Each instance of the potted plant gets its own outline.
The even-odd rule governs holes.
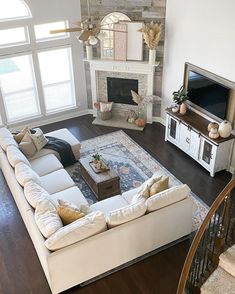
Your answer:
[[[178,91],[174,91],[173,94],[173,100],[177,107],[177,104],[181,114],[185,114],[187,110],[187,106],[186,106],[185,102],[188,98],[188,91],[183,87],[185,86],[181,86],[179,90]]]

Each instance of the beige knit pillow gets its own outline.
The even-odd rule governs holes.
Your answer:
[[[31,137],[30,131],[27,131],[24,136],[19,145],[20,150],[24,153],[26,157],[30,157],[34,156],[37,151],[37,149]]]
[[[85,214],[78,209],[74,204],[70,204],[69,202],[58,199],[59,206],[58,204],[57,208],[57,212],[59,215],[64,225],[67,225],[85,216]]]
[[[150,187],[150,192],[149,190],[150,197],[153,195],[165,190],[168,189],[169,183],[169,177],[164,176],[163,178],[162,176],[162,179],[156,182]]]

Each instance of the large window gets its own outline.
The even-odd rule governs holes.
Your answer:
[[[31,14],[29,9],[25,3],[23,1],[19,0],[0,0],[0,21],[4,21],[14,19],[26,18],[31,17]]]
[[[113,58],[114,54],[113,50],[114,46],[113,41],[114,38],[113,27],[114,24],[119,22],[120,21],[130,21],[130,18],[126,15],[122,13],[118,12],[113,12],[105,16],[101,22],[101,27],[106,30],[101,31],[104,33],[104,37],[102,37],[101,44],[101,57],[104,58],[110,59]]]
[[[64,20],[48,23],[34,23],[28,6],[22,0],[0,0],[0,20],[1,24],[0,35],[0,125],[18,123],[27,120],[50,115],[77,107],[77,102],[75,92],[72,53],[73,42],[69,33],[50,34],[50,30],[62,29],[67,27],[68,20]]]
[[[0,66],[2,67],[1,80],[1,89],[5,107],[6,113],[7,118],[9,122],[21,119],[30,116],[34,116],[39,114],[39,109],[36,89],[31,55],[25,55],[23,56],[11,57],[6,59],[0,60]],[[5,73],[3,72],[5,67]]]
[[[58,111],[58,110],[73,107],[75,106],[75,99],[72,70],[71,53],[70,48],[63,48],[39,53],[39,59],[42,81],[44,91],[45,103],[47,112]]]

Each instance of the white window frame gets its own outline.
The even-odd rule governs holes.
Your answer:
[[[40,50],[36,53],[52,51],[62,49],[69,49],[69,58],[70,64],[69,68],[71,79],[71,84],[74,102],[74,105],[66,107],[62,109],[60,108],[56,108],[50,111],[47,111],[46,108],[44,99],[44,113],[47,117],[48,116],[52,114],[58,113],[66,111],[73,109],[76,109],[78,106],[78,102],[76,98],[76,92],[74,80],[74,74],[72,58],[72,46],[68,44],[66,45],[60,46],[47,48],[47,49]],[[42,80],[41,79],[42,90],[44,94],[44,87],[49,87],[52,85],[60,85],[70,81],[70,80],[65,81],[52,84],[44,86],[43,87]]]
[[[4,105],[2,97],[1,88],[0,89],[0,113],[2,120],[2,125],[16,125],[23,124],[27,122],[50,117],[57,114],[65,114],[72,110],[77,110],[80,104],[78,99],[79,83],[79,72],[76,68],[76,62],[77,60],[75,52],[76,45],[71,34],[65,36],[61,36],[57,38],[49,39],[43,42],[37,42],[34,29],[34,25],[42,24],[34,21],[31,17],[31,12],[29,17],[19,18],[6,20],[5,18],[1,23],[1,29],[4,29],[20,27],[27,27],[30,43],[28,44],[19,44],[15,46],[11,46],[2,48],[0,48],[0,58],[5,58],[10,55],[16,56],[19,54],[25,55],[29,54],[32,55],[33,65],[36,83],[36,87],[38,95],[38,99],[40,114],[35,116],[25,117],[19,120],[19,119],[8,121],[7,114]],[[69,47],[71,51],[70,58],[75,58],[74,63],[72,60],[72,66],[70,67],[71,73],[71,78],[73,89],[75,105],[71,107],[62,109],[58,109],[52,112],[47,112],[45,107],[44,94],[37,52],[43,51],[54,50],[58,49],[63,47]],[[68,20],[64,19],[60,19],[51,19],[50,22],[64,21],[68,23]]]
[[[21,0],[17,0],[23,4],[21,5],[24,5],[27,10],[28,14],[29,15],[22,16],[11,18],[0,19],[0,23],[2,23],[10,21],[21,20],[28,19],[32,18],[31,10],[30,10],[28,5],[27,5],[25,1]],[[6,1],[8,0],[4,0]]]

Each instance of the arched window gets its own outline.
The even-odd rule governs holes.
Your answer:
[[[14,20],[19,19],[32,17],[29,9],[25,2],[21,0],[0,0],[0,21]]]
[[[113,57],[113,41],[114,35],[113,31],[111,31],[103,30],[104,36],[101,41],[101,57],[104,58],[108,58],[112,59]],[[112,30],[113,28],[113,24],[118,22],[121,21],[131,21],[131,20],[128,16],[123,13],[117,12],[112,12],[104,17],[101,23],[102,28]]]

